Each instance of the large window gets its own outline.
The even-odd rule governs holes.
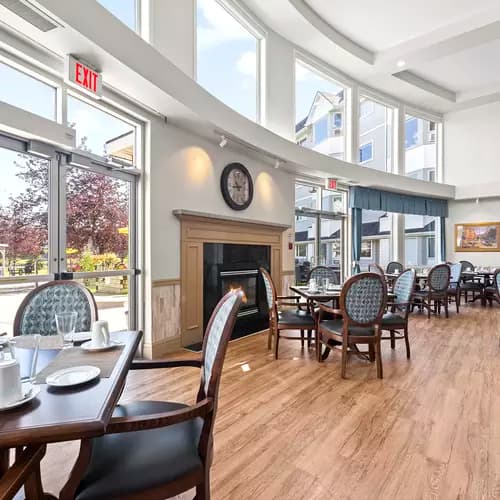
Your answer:
[[[37,79],[4,63],[0,62],[0,100],[17,107],[51,120],[56,120],[56,88],[44,83]]]
[[[102,5],[125,24],[134,30],[137,30],[138,23],[137,16],[137,12],[138,10],[136,1],[138,2],[139,0],[97,0]]]
[[[406,264],[410,267],[430,267],[436,264],[441,260],[437,258],[439,254],[437,246],[438,242],[439,226],[440,222],[439,218],[429,216],[415,215],[405,215],[405,252]]]
[[[121,119],[70,95],[67,102],[67,113],[69,125],[76,129],[76,135],[77,147],[81,150],[113,160],[132,164],[136,163],[135,154],[135,126]]]
[[[302,62],[296,59],[295,68],[296,143],[340,160],[345,158],[345,89],[331,79]]]
[[[407,115],[405,121],[405,165],[406,175],[413,178],[423,180],[434,182],[436,180],[438,151],[437,144],[438,138],[436,122],[431,121],[413,116]]]
[[[295,191],[295,261],[296,281],[299,283],[306,282],[310,269],[320,264],[335,269],[339,280],[343,272],[343,251],[345,216],[345,196],[343,192],[324,189],[318,186],[303,184],[296,184]]]
[[[359,163],[377,170],[390,172],[392,169],[392,164],[394,109],[379,102],[375,101],[361,95],[360,100],[359,123],[359,142],[360,146]]]
[[[385,269],[387,265],[392,259],[392,223],[394,214],[381,211],[362,210],[362,239],[360,265],[362,271],[366,271],[371,264],[377,264]]]
[[[197,0],[197,81],[209,92],[229,106],[251,120],[258,121],[259,39],[255,36],[238,20],[215,0]]]

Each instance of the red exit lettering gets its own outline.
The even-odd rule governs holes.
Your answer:
[[[95,93],[97,92],[98,73],[78,62],[76,62],[75,67],[75,79],[76,83],[89,90]]]

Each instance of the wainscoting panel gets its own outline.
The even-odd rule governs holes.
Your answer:
[[[295,284],[295,271],[284,271],[286,270],[282,271],[282,294],[286,296],[290,294],[291,293],[289,288],[290,286]]]

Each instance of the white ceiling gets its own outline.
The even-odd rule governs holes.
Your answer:
[[[355,0],[243,0],[249,9],[273,30],[313,55],[337,68],[358,81],[411,103],[434,111],[445,112],[498,100],[500,93],[500,0]],[[393,74],[405,70],[404,79],[395,78]],[[396,63],[403,59],[406,64],[401,70]]]

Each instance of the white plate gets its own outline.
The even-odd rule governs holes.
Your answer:
[[[2,411],[15,408],[24,404],[34,399],[40,392],[40,387],[34,385],[30,382],[22,382],[22,389],[23,397],[19,400],[8,404],[4,406],[0,406],[0,411]]]
[[[79,385],[93,380],[98,377],[100,373],[100,368],[93,366],[77,366],[75,367],[59,370],[46,377],[46,384],[53,387],[70,387]]]
[[[82,342],[87,341],[91,339],[91,332],[89,331],[84,331],[80,332],[76,332],[65,335],[64,340],[68,342]]]
[[[118,346],[124,345],[122,344],[124,343],[111,340],[109,344],[105,345],[94,345],[91,341],[83,343],[80,347],[84,350],[91,352],[97,352],[104,351],[116,348]]]

